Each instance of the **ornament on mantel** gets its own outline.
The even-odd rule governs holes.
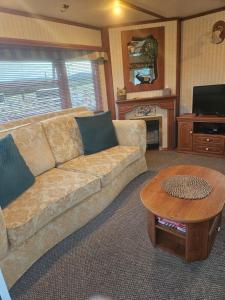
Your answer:
[[[127,94],[126,87],[122,88],[118,88],[117,86],[117,100],[126,100]]]

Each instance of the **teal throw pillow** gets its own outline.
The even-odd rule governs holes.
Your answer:
[[[110,111],[102,113],[93,116],[75,117],[79,127],[83,143],[84,150],[84,154],[89,155],[118,145],[118,143],[114,127],[112,122],[111,113]]]
[[[35,180],[35,178],[27,166],[16,145],[11,135],[8,135],[0,140],[0,207],[4,208],[33,184]]]

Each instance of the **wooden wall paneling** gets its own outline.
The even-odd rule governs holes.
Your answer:
[[[107,97],[108,107],[112,114],[112,118],[115,119],[116,119],[115,101],[114,98],[113,81],[112,72],[111,57],[110,50],[109,33],[109,29],[107,28],[103,28],[101,32],[102,34],[102,43],[103,49],[107,52],[108,56],[108,60],[106,61],[104,65],[105,75],[106,89]]]
[[[178,116],[180,112],[180,89],[181,65],[181,20],[177,20],[177,50],[176,71],[176,97],[177,95],[176,102],[176,116]]]
[[[219,84],[224,84],[225,80],[224,55],[225,51],[225,42],[216,45],[211,42],[211,36],[213,24],[219,20],[225,20],[225,10],[217,13],[203,16],[203,17],[196,18],[182,22],[182,38],[181,79],[181,93],[180,97],[181,99],[180,114],[192,112],[192,101],[193,87],[196,86]]]

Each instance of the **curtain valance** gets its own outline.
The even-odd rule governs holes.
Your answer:
[[[38,61],[43,60],[41,61],[71,60],[79,61],[88,60],[102,62],[108,59],[106,52],[88,50],[66,49],[58,48],[26,46],[13,46],[0,46],[0,61],[9,61],[13,60],[20,61],[32,61],[36,60]]]

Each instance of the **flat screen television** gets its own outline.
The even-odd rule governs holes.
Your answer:
[[[193,89],[193,107],[192,112],[197,114],[198,115],[210,115],[225,116],[225,84],[222,84],[218,85],[196,86]]]

